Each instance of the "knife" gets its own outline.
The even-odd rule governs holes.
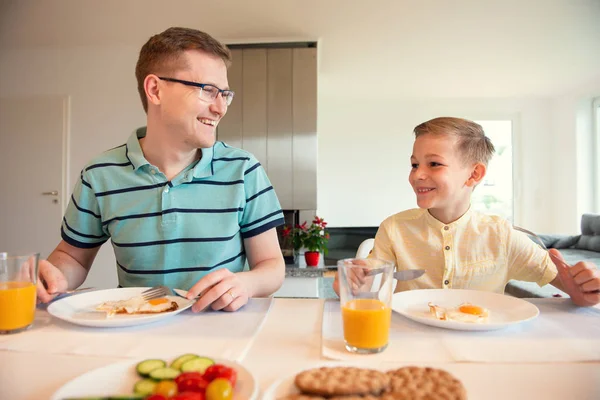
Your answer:
[[[407,270],[397,271],[393,273],[394,279],[401,281],[405,281],[412,280],[416,279],[423,275],[426,271],[423,269],[416,270]],[[368,272],[367,276],[375,275],[383,272],[383,269],[374,269]]]

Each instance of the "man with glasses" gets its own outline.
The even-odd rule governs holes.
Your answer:
[[[227,69],[231,61],[230,50],[206,33],[187,28],[172,28],[152,37],[141,49],[136,68],[138,89],[147,118],[147,126],[136,130],[124,145],[107,151],[89,163],[82,171],[65,214],[61,229],[63,239],[48,258],[40,262],[39,300],[49,302],[55,293],[81,286],[101,245],[110,238],[114,249],[120,286],[136,287],[161,285],[188,290],[189,299],[203,293],[192,309],[197,312],[209,306],[217,310],[235,311],[247,303],[250,297],[269,296],[282,285],[285,270],[275,228],[283,223],[283,214],[276,195],[263,168],[252,154],[216,141],[216,129],[235,96],[228,86]],[[243,271],[247,259],[250,270]]]

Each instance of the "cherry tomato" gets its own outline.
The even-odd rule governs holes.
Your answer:
[[[178,385],[174,381],[170,380],[163,380],[158,382],[153,392],[155,394],[161,395],[168,398],[177,394],[178,392]]]
[[[206,400],[231,400],[233,397],[233,388],[229,380],[222,378],[217,378],[210,382],[206,390]]]
[[[235,369],[219,364],[215,364],[210,366],[205,370],[204,375],[205,380],[210,382],[217,378],[222,378],[227,379],[231,383],[232,387],[235,387],[237,379],[237,372]]]
[[[205,396],[203,393],[195,392],[183,392],[169,399],[170,400],[205,400]]]
[[[154,394],[145,398],[145,400],[167,400],[167,397],[164,396],[159,394]]]
[[[175,378],[175,383],[179,384],[182,381],[188,378],[195,378],[195,379],[199,378],[203,378],[203,374],[198,372],[185,372],[183,373],[182,373]]]
[[[193,392],[204,393],[208,384],[208,383],[202,376],[198,377],[192,376],[181,380],[177,383],[178,391],[181,392]]]

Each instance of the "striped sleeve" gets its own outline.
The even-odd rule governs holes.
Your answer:
[[[80,248],[94,248],[100,246],[109,239],[108,235],[103,229],[99,205],[88,176],[83,171],[80,178],[76,184],[62,222],[61,231],[61,235],[63,240],[73,246]]]
[[[270,229],[284,224],[283,213],[277,196],[265,171],[256,158],[250,156],[250,160],[244,173],[244,188],[246,196],[246,202],[240,226],[243,239],[258,235]]]

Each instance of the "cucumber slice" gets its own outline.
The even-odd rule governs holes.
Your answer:
[[[139,362],[136,366],[136,370],[139,375],[143,377],[149,376],[150,372],[158,368],[166,367],[166,363],[164,360],[156,359],[150,359]]]
[[[177,369],[169,367],[161,367],[163,368],[158,368],[151,371],[149,375],[149,377],[155,380],[171,380],[175,378],[179,375],[180,375],[181,371]]]
[[[199,356],[195,354],[185,354],[178,357],[171,363],[170,367],[177,369],[181,369],[181,365],[185,362],[195,358],[198,358]]]
[[[214,360],[204,357],[198,357],[193,359],[192,359],[183,363],[180,368],[182,372],[196,372],[203,373],[210,366],[214,364]]]
[[[134,392],[141,395],[145,396],[153,393],[154,390],[157,384],[154,380],[145,378],[139,381],[134,385]]]

